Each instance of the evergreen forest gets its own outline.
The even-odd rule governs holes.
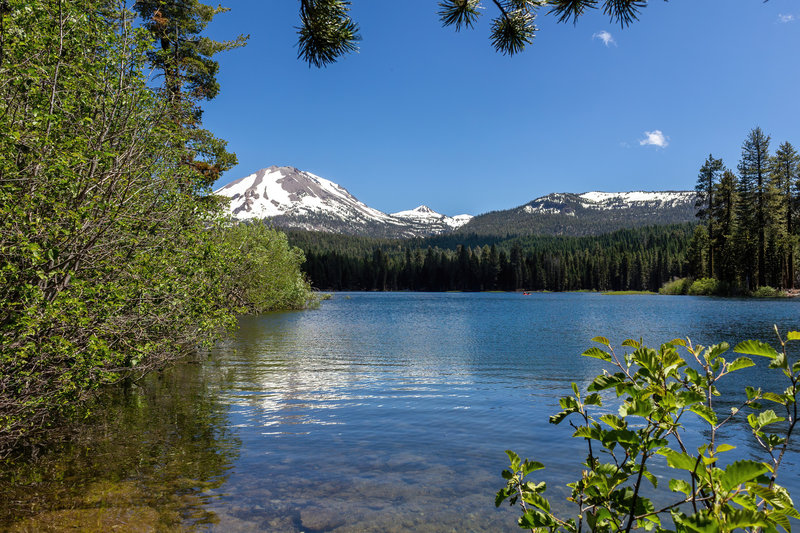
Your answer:
[[[305,250],[307,260],[303,267],[315,287],[325,290],[504,291],[524,290],[551,291],[590,290],[658,290],[667,280],[688,275],[687,254],[693,231],[693,224],[684,224],[628,229],[593,237],[524,236],[505,239],[451,236],[395,241],[289,232],[291,243]]]

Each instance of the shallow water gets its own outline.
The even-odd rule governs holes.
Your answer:
[[[237,336],[215,348],[200,365],[184,365],[111,406],[97,424],[107,431],[87,430],[76,453],[75,445],[52,455],[51,472],[64,456],[75,465],[67,477],[25,471],[16,478],[14,504],[5,506],[6,521],[71,507],[88,508],[120,506],[102,495],[89,504],[86,497],[109,480],[132,484],[134,505],[151,510],[155,529],[189,528],[222,531],[517,531],[515,509],[494,509],[493,494],[503,485],[499,473],[506,465],[505,448],[543,462],[551,501],[564,501],[566,482],[574,480],[585,452],[566,426],[552,426],[546,421],[573,380],[584,388],[601,369],[599,361],[579,356],[599,334],[617,344],[629,336],[653,345],[687,335],[695,343],[736,342],[747,338],[774,339],[773,323],[782,331],[798,328],[800,302],[576,293],[519,295],[505,294],[338,293],[318,311],[279,313],[242,318]],[[756,451],[740,424],[724,434],[743,457]],[[727,387],[738,392],[747,384],[779,386],[760,366],[745,384],[732,375]],[[800,495],[796,453],[784,466],[783,483]],[[23,496],[38,493],[36,506]]]

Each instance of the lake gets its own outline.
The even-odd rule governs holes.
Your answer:
[[[593,293],[537,293],[527,296],[511,293],[338,293],[318,310],[243,317],[236,335],[196,361],[152,377],[97,407],[91,423],[68,445],[44,455],[35,465],[4,474],[1,526],[28,516],[17,528],[34,528],[36,524],[89,520],[100,527],[115,519],[152,523],[157,529],[192,528],[215,531],[516,531],[517,509],[493,507],[494,493],[504,484],[499,472],[506,466],[506,448],[544,463],[550,499],[559,506],[569,492],[563,485],[577,477],[586,451],[567,425],[553,426],[547,423],[573,381],[584,388],[602,368],[600,361],[579,355],[601,334],[618,346],[626,338],[642,339],[652,347],[680,336],[702,344],[757,338],[773,342],[773,323],[783,332],[799,328],[800,300],[747,300],[639,295],[609,296]],[[725,390],[741,391],[745,385],[780,386],[763,366],[729,376]],[[755,445],[741,425],[733,425],[723,436],[738,447],[739,456],[754,457]],[[782,483],[800,496],[797,444],[784,464]]]

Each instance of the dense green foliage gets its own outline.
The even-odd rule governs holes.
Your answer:
[[[790,143],[784,142],[773,156],[769,151],[770,138],[758,127],[749,133],[742,146],[742,155],[738,167],[738,176],[724,166],[723,161],[710,155],[700,170],[697,189],[699,193],[697,216],[703,221],[693,239],[689,253],[692,276],[717,279],[732,292],[749,292],[763,286],[782,288],[794,288],[796,281],[796,249],[800,240],[800,225],[796,222],[800,216],[800,156]]]
[[[300,256],[272,233],[256,228],[219,228],[221,207],[208,193],[208,176],[189,162],[198,160],[194,131],[175,116],[194,101],[170,99],[169,92],[153,88],[146,75],[153,37],[117,1],[17,0],[3,3],[0,68],[0,250],[3,259],[0,277],[0,449],[53,423],[54,415],[74,413],[97,387],[160,367],[196,346],[209,342],[235,323],[235,311],[302,305],[308,294],[298,267]]]
[[[402,241],[326,235],[319,233],[290,232],[292,244],[304,249],[307,259],[304,269],[315,286],[324,290],[419,290],[436,291],[459,290],[471,291],[488,290],[657,290],[670,279],[686,275],[686,253],[693,226],[660,226],[623,230],[594,237],[564,237],[534,236],[506,238],[452,235]]]
[[[740,402],[726,398],[727,410],[718,403],[720,380],[728,374],[756,365],[749,357],[741,356],[729,362],[722,356],[730,348],[726,343],[705,347],[677,339],[655,350],[628,339],[622,345],[632,351],[619,356],[603,336],[593,339],[603,347],[592,347],[582,355],[606,361],[610,369],[597,376],[583,395],[573,382],[573,394],[560,399],[562,411],[549,418],[554,425],[570,419],[574,438],[585,439],[588,453],[581,477],[568,485],[572,489],[569,501],[578,507],[574,517],[557,516],[544,494],[547,485],[524,479],[545,465],[521,458],[509,450],[510,468],[502,472],[507,484],[497,493],[496,506],[507,500],[521,507],[520,527],[536,531],[569,531],[628,532],[635,529],[684,532],[791,531],[790,519],[800,519],[789,494],[777,482],[797,422],[800,387],[800,362],[791,362],[786,344],[800,339],[800,332],[791,331],[785,340],[779,336],[780,350],[760,341],[745,341],[733,348],[735,353],[767,357],[770,367],[784,376],[787,387],[782,391],[765,391],[748,386]],[[739,458],[732,453],[736,446],[723,440],[727,426],[746,422],[763,456]],[[665,462],[676,476],[667,482],[673,497],[667,497],[663,488],[654,499],[662,482],[654,473],[654,464]],[[703,426],[701,444],[694,449],[686,424],[689,418]],[[615,397],[616,415],[607,404]],[[776,410],[763,408],[762,401],[768,402]]]

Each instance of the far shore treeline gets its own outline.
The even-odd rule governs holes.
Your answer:
[[[621,230],[598,236],[575,237],[534,236],[506,238],[485,238],[473,235],[461,236],[457,235],[398,241],[348,237],[317,233],[289,232],[290,242],[306,251],[306,261],[303,268],[316,287],[325,290],[489,291],[538,290],[558,291],[579,290],[657,290],[670,279],[688,275],[687,252],[694,228],[692,223]]]

